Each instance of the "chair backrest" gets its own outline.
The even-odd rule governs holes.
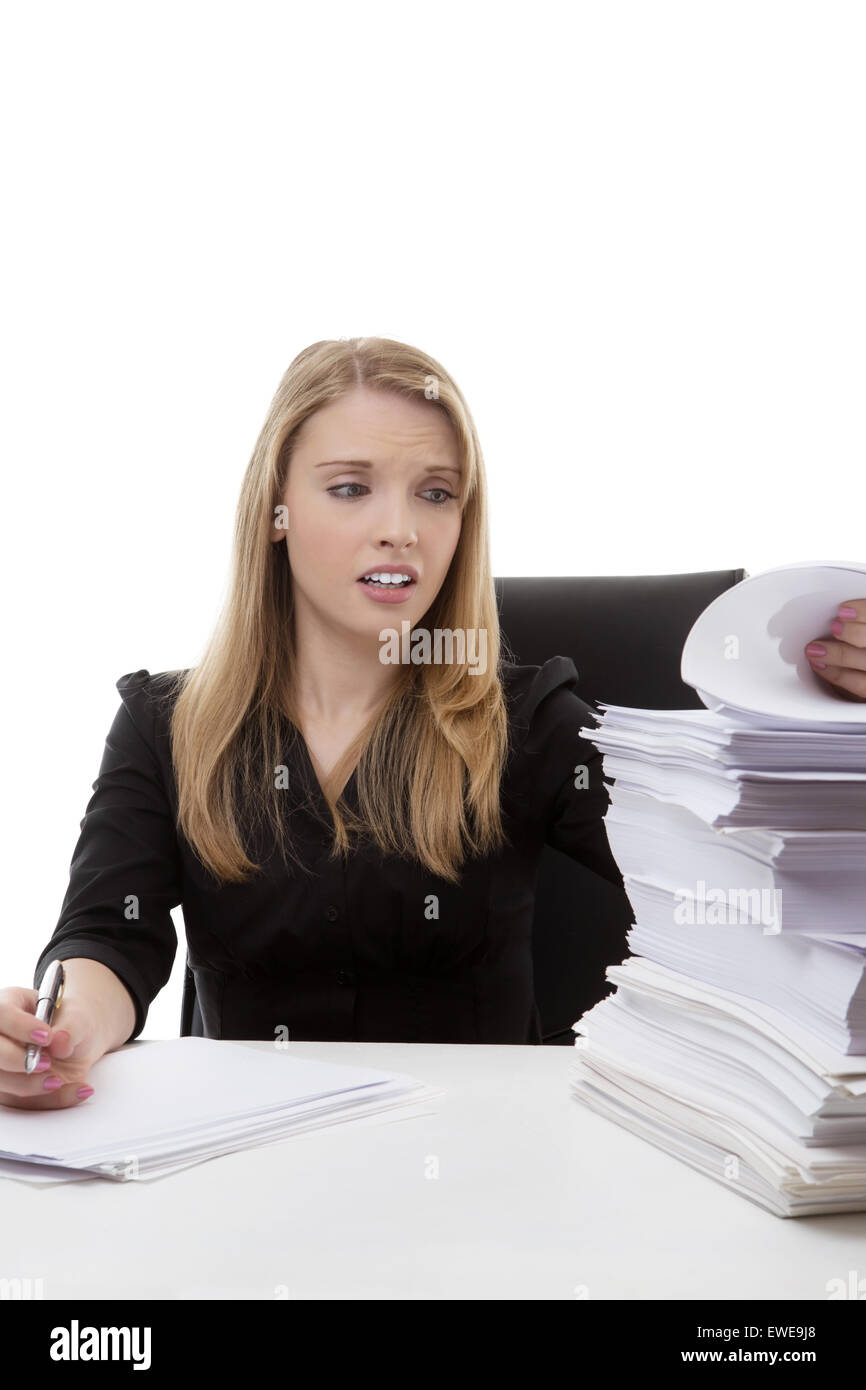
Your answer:
[[[541,664],[555,654],[572,658],[580,680],[579,692],[585,700],[659,709],[702,707],[697,693],[680,678],[680,660],[685,639],[696,618],[718,595],[747,577],[744,569],[664,575],[597,577],[508,577],[495,580],[502,630],[518,664]],[[626,936],[633,915],[625,892],[554,849],[545,846],[539,867],[533,928],[535,988],[545,1043],[573,1045],[572,1023],[610,991],[604,969],[628,955]],[[186,961],[180,1035],[202,1036],[203,1028],[191,969]]]

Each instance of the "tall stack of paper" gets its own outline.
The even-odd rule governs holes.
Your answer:
[[[136,1041],[101,1058],[90,1071],[97,1093],[84,1104],[60,1109],[23,1110],[0,1106],[0,1175],[30,1182],[56,1182],[97,1176],[120,1181],[153,1179],[223,1154],[280,1141],[296,1133],[427,1101],[443,1092],[404,1074],[292,1057],[291,1052],[262,1051],[231,1042],[185,1036],[171,1041]]]
[[[636,919],[627,939],[632,955],[606,972],[617,990],[578,1020],[572,1088],[577,1099],[780,1216],[866,1209],[866,703],[838,696],[808,668],[802,647],[825,630],[842,600],[866,594],[866,567],[798,565],[768,572],[732,588],[701,615],[684,647],[682,674],[712,709],[656,711],[600,703],[600,728],[580,731],[602,751],[612,801],[604,824]]]

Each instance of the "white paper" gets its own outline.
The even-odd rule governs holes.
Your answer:
[[[703,611],[688,634],[682,654],[681,673],[683,681],[695,688],[706,706],[720,715],[751,723],[795,723],[801,728],[830,729],[845,726],[862,731],[866,722],[866,704],[839,693],[812,671],[803,649],[811,640],[834,639],[828,627],[845,599],[866,597],[866,563],[804,562],[764,571],[726,590]]]
[[[61,1109],[26,1110],[0,1106],[0,1177],[10,1173],[10,1165],[21,1163],[16,1175],[32,1181],[33,1165],[44,1166],[43,1182],[70,1178],[72,1169],[96,1176],[121,1179],[159,1176],[213,1156],[261,1143],[270,1143],[306,1129],[328,1125],[415,1103],[443,1094],[411,1076],[364,1067],[303,1059],[279,1050],[265,1052],[214,1039],[187,1037],[164,1041],[135,1041],[102,1057],[90,1071],[96,1093],[85,1104]]]

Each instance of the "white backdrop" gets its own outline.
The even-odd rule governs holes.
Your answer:
[[[491,491],[494,570],[498,575],[659,573],[864,556],[864,432],[866,13],[861,3],[750,0],[618,3],[440,4],[101,3],[6,7],[2,24],[4,403],[0,424],[7,473],[2,552],[7,644],[5,741],[8,865],[2,983],[31,984],[36,956],[55,926],[75,842],[125,671],[195,665],[224,595],[237,489],[271,397],[292,356],[314,339],[379,333],[417,343],[449,366],[467,396],[480,431]],[[145,1037],[177,1034],[183,945],[172,980],[152,1008]]]

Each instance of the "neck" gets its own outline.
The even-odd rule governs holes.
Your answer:
[[[380,706],[395,687],[401,668],[380,662],[378,641],[374,638],[337,636],[303,613],[295,612],[294,619],[294,639],[295,659],[292,682],[293,699],[297,708],[307,719],[331,726],[362,723]]]

